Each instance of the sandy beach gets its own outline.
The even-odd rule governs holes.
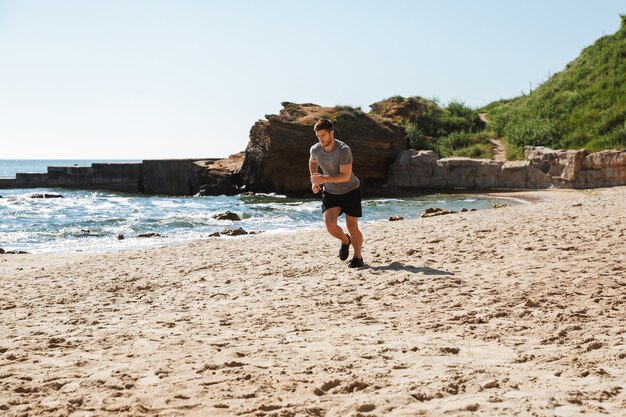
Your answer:
[[[180,246],[102,254],[68,254],[0,255],[0,416],[560,416],[626,416],[626,187],[589,191],[543,191],[509,195],[533,199],[534,203],[423,219],[365,224],[364,268],[353,270],[337,259],[338,244],[322,229],[285,234],[263,234],[240,238],[212,238]]]

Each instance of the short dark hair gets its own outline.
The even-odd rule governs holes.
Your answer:
[[[316,123],[314,127],[314,131],[318,131],[322,130],[333,131],[334,129],[333,123],[328,119],[326,118],[320,118]]]

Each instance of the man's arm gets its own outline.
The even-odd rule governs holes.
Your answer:
[[[312,176],[313,174],[318,172],[318,165],[317,161],[316,161],[311,158],[309,160],[309,167],[310,175]]]
[[[340,165],[340,174],[336,176],[323,175],[318,173],[312,172],[311,179],[312,183],[319,186],[325,183],[339,183],[346,182],[350,179],[352,172],[352,163]]]
[[[309,162],[309,169],[311,176],[312,190],[314,194],[317,194],[320,190],[320,186],[314,183],[313,182],[313,175],[318,173],[318,163],[310,157]]]

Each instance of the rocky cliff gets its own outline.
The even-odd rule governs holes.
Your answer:
[[[353,170],[360,179],[364,188],[385,184],[390,166],[400,152],[407,149],[407,141],[402,130],[388,121],[378,116],[347,107],[323,107],[313,104],[299,104],[283,102],[283,108],[278,115],[267,115],[265,120],[261,120],[255,123],[250,132],[250,137],[241,171],[241,178],[246,190],[258,192],[275,192],[285,194],[302,194],[310,191],[308,164],[310,147],[318,141],[313,130],[314,123],[321,117],[327,117],[334,121],[336,138],[345,142],[351,147],[354,159]]]
[[[526,161],[517,161],[499,162],[488,160],[461,158],[448,158],[440,159],[431,151],[423,151],[409,150],[401,152],[391,168],[387,185],[394,187],[450,189],[455,188],[478,189],[510,188],[515,189],[570,188],[593,188],[626,185],[626,150],[608,150],[589,154],[584,150],[554,150],[543,147],[525,147]]]

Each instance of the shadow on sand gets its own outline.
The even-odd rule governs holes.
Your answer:
[[[405,271],[413,273],[421,273],[427,275],[450,276],[454,274],[444,270],[439,270],[427,267],[418,267],[404,264],[400,262],[393,262],[388,265],[375,267],[367,265],[361,269],[370,269],[376,271]]]

